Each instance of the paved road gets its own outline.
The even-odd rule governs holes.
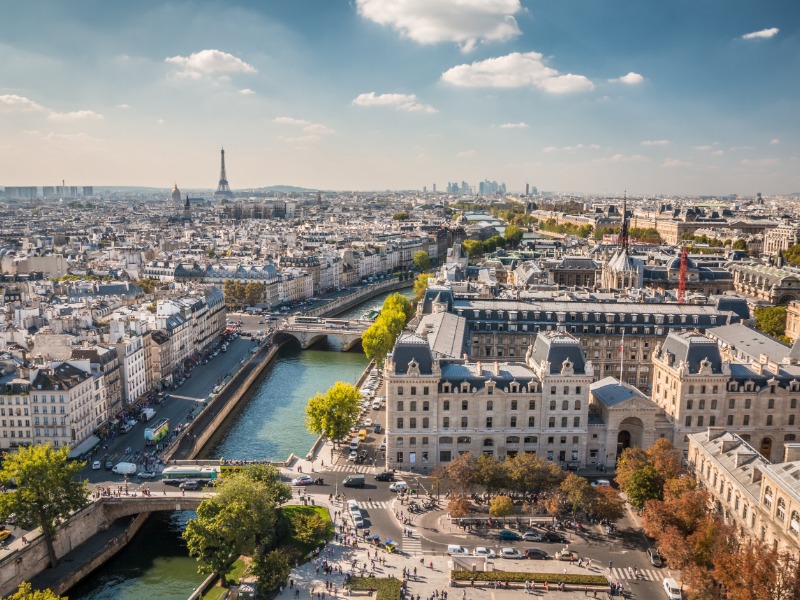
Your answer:
[[[144,429],[163,418],[169,418],[171,428],[186,420],[187,415],[199,408],[215,386],[229,373],[233,373],[249,355],[249,351],[258,344],[254,342],[240,337],[230,342],[227,352],[221,353],[207,364],[196,367],[187,381],[179,388],[170,392],[170,396],[160,405],[154,406],[156,413],[148,423],[139,422],[126,434],[121,434],[105,442],[107,450],[100,447],[84,469],[81,475],[88,478],[91,484],[103,482],[118,483],[125,479],[121,476],[115,475],[105,470],[92,470],[91,466],[92,460],[99,460],[104,463],[106,456],[111,457],[114,463],[127,461],[135,451],[144,449]],[[131,452],[126,452],[129,447]]]

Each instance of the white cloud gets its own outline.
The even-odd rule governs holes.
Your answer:
[[[625,84],[630,85],[635,85],[640,83],[644,81],[644,76],[634,72],[630,72],[625,75],[620,77],[608,80],[611,82],[616,82]]]
[[[660,165],[664,168],[683,168],[694,167],[693,163],[688,162],[675,158],[668,158]]]
[[[519,122],[517,123],[505,123],[498,126],[502,129],[526,129],[530,126],[524,122]]]
[[[157,124],[162,125],[166,122],[165,121],[164,119],[158,119],[157,122]]]
[[[279,136],[279,140],[295,143],[313,143],[321,140],[323,135],[335,133],[335,130],[323,124],[315,123],[308,120],[282,116],[273,119],[274,122],[280,125],[285,125],[293,127],[297,127],[308,135],[300,136]]]
[[[28,98],[16,95],[0,95],[0,112],[28,112],[45,110],[44,107],[33,101]]]
[[[771,145],[779,145],[781,142],[782,141],[778,138],[774,138],[768,143]]]
[[[713,155],[716,156],[721,156],[725,154],[726,153],[722,150],[716,150],[710,153]]]
[[[81,110],[64,113],[53,112],[48,115],[48,118],[52,120],[65,121],[88,120],[103,120],[104,116],[103,115],[90,110]]]
[[[166,58],[165,62],[176,65],[177,69],[174,74],[179,77],[198,79],[205,75],[224,73],[256,73],[255,68],[234,55],[215,49],[206,49],[187,56],[175,56]]]
[[[127,109],[131,106],[125,103],[123,103],[121,104],[116,105],[116,107],[122,109]]]
[[[542,151],[546,153],[551,153],[555,152],[559,150],[558,147],[554,146],[546,146],[548,147],[544,147]]]
[[[697,151],[708,151],[712,150],[712,146],[708,145],[697,145],[699,146],[694,146],[693,149]]]
[[[768,39],[773,37],[779,33],[779,28],[773,27],[749,33],[742,35],[742,39],[747,40]]]
[[[239,90],[239,92],[237,93],[244,95],[252,95],[256,93],[254,90],[247,88],[246,88]]]
[[[608,160],[615,162],[637,162],[647,160],[644,156],[639,154],[626,155],[618,153],[611,156]]]
[[[477,151],[473,150],[466,150],[464,151],[458,152],[456,155],[457,158],[470,158],[475,156]]]
[[[390,27],[398,31],[401,35],[421,44],[433,44],[443,42],[457,42],[465,52],[471,51],[480,42],[506,41],[522,34],[514,16],[523,10],[520,0],[356,0],[357,12],[363,17],[381,25]]]
[[[779,164],[779,160],[775,158],[759,158],[755,159],[745,158],[740,161],[740,165],[741,164],[745,166],[773,166]]]
[[[392,93],[384,94],[377,94],[373,92],[359,94],[351,103],[354,105],[365,107],[380,106],[393,108],[410,112],[418,112],[433,113],[438,112],[434,107],[427,105],[418,102],[415,94],[396,94]]]
[[[25,130],[24,134],[38,139],[43,141],[66,145],[81,145],[92,144],[101,141],[85,133],[75,133],[43,132],[35,130]]]
[[[640,142],[640,146],[665,146],[670,144],[669,140],[663,139],[658,140],[644,140]]]
[[[475,88],[484,87],[508,89],[510,88],[533,87],[549,93],[558,94],[591,90],[595,85],[583,75],[566,74],[562,75],[556,70],[545,65],[542,54],[535,52],[527,53],[512,53],[505,56],[493,58],[453,67],[442,74],[441,80],[454,86]]]

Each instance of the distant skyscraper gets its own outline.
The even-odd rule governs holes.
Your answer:
[[[432,189],[433,193],[436,193],[437,189],[437,187],[436,183],[433,183]]]
[[[526,183],[525,194],[527,197],[529,194],[529,190],[530,188],[529,183]]]
[[[221,150],[221,160],[220,177],[217,190],[213,196],[222,197],[232,197],[233,195],[229,187],[226,174],[225,159],[225,152],[223,147]]]

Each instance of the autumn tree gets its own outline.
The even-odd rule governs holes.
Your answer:
[[[414,282],[413,288],[415,300],[420,301],[423,297],[427,288],[430,279],[434,278],[434,275],[430,273],[420,273]]]
[[[573,472],[569,472],[559,486],[560,491],[563,493],[565,500],[572,510],[573,516],[580,512],[588,510],[590,508],[593,496],[592,487],[586,479],[577,475]]]
[[[598,486],[593,489],[593,496],[591,502],[591,512],[601,519],[605,519],[611,522],[615,522],[623,517],[625,513],[625,503],[618,491],[611,487],[602,486]]]
[[[420,250],[414,253],[412,261],[416,268],[420,271],[427,271],[431,266],[431,262],[430,258],[428,254],[425,250]]]
[[[509,488],[522,493],[542,494],[558,486],[564,477],[564,473],[555,462],[551,461],[532,453],[521,453],[506,459],[509,484]]]
[[[462,242],[462,246],[463,250],[467,253],[468,257],[471,258],[482,255],[485,249],[482,241],[478,240],[467,239]]]
[[[46,544],[51,568],[57,566],[58,560],[54,547],[59,525],[68,519],[70,515],[87,504],[88,489],[86,480],[78,480],[81,469],[85,466],[84,462],[69,460],[70,448],[65,445],[58,449],[48,443],[29,446],[20,446],[16,451],[5,454],[0,471],[0,483],[9,490],[0,495],[0,522],[5,522],[10,514],[15,513],[20,522],[29,523],[41,529]]]
[[[470,514],[472,509],[466,495],[462,494],[458,494],[448,502],[448,508],[449,514],[451,518],[459,518],[464,517]]]
[[[369,360],[374,361],[378,364],[382,364],[387,354],[393,347],[394,343],[394,339],[385,322],[377,320],[362,333],[361,341],[363,350],[365,355]]]
[[[59,596],[49,589],[39,590],[33,590],[31,584],[28,582],[22,582],[19,586],[16,592],[6,597],[6,600],[69,600],[65,597]]]
[[[290,528],[290,532],[293,538],[304,544],[311,544],[324,536],[327,527],[327,523],[318,513],[299,513],[291,521]]]
[[[506,227],[504,236],[507,243],[512,247],[514,247],[518,245],[522,239],[523,235],[522,230],[518,226],[511,224]]]
[[[756,542],[751,541],[738,545],[734,552],[720,553],[713,557],[715,579],[724,585],[728,600],[800,600],[800,560],[790,552],[780,551],[766,547]]]
[[[756,321],[756,327],[761,331],[766,334],[779,339],[785,335],[787,312],[787,306],[769,306],[755,309],[754,314]]]
[[[489,514],[494,517],[506,519],[504,518],[515,514],[515,510],[512,499],[507,496],[496,496],[491,501],[489,510]]]
[[[478,484],[484,488],[489,492],[495,492],[506,489],[508,481],[507,474],[506,463],[495,460],[494,455],[482,454],[474,461],[475,475]]]
[[[361,396],[358,388],[349,383],[338,381],[323,394],[319,393],[309,399],[306,408],[306,427],[311,433],[322,435],[335,443],[347,435],[350,429],[358,420],[361,410]]]
[[[245,299],[249,305],[253,306],[262,301],[266,287],[264,283],[260,282],[248,282],[245,287]]]
[[[649,448],[645,452],[647,460],[655,469],[664,481],[678,477],[682,471],[682,453],[676,448],[666,438],[660,438]]]
[[[625,490],[632,474],[638,470],[649,464],[649,459],[645,451],[637,447],[630,447],[623,450],[617,461],[616,468],[616,475],[615,479],[620,489]]]
[[[448,463],[442,470],[442,477],[453,483],[459,489],[465,491],[469,491],[478,484],[477,469],[476,471],[475,460],[471,453],[467,452],[458,456]]]

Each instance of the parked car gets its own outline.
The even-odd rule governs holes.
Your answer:
[[[114,463],[111,459],[106,459],[105,464],[105,470],[109,470],[113,469]]]
[[[498,540],[514,541],[518,541],[523,538],[517,533],[513,531],[509,530],[502,530],[498,535]]]
[[[592,481],[590,486],[595,487],[611,487],[611,484],[610,480],[604,479],[598,479],[600,480]]]
[[[395,474],[390,471],[385,471],[376,475],[375,478],[378,481],[388,481],[386,482],[394,481],[394,475]]]
[[[647,549],[646,553],[651,564],[656,567],[662,567],[664,564],[664,559],[660,554],[657,549],[651,547]]]
[[[522,534],[522,539],[526,541],[541,542],[544,538],[544,532],[534,531],[527,531]]]
[[[451,545],[453,544],[447,546],[447,555],[468,555],[469,553],[468,549],[462,546],[458,545]]]
[[[294,486],[302,486],[311,485],[314,483],[314,479],[309,475],[302,475],[292,480],[291,483]]]
[[[530,559],[545,560],[551,557],[544,551],[540,549],[536,548],[529,548],[524,551],[525,558]]]
[[[196,490],[200,488],[200,482],[197,480],[185,480],[178,486],[182,490]]]
[[[354,451],[351,451],[348,457],[348,461],[356,461],[358,457],[358,455],[357,451],[353,450]]]
[[[377,434],[382,432],[382,428],[380,424],[379,423],[375,423],[374,426],[374,433],[376,433]]]
[[[94,460],[92,464],[92,469],[95,470],[100,470],[101,468],[101,461],[97,460]]]
[[[562,561],[577,561],[579,557],[578,553],[573,551],[567,550],[561,550],[555,553],[555,559]]]
[[[8,539],[11,535],[11,532],[8,530],[4,530],[0,531],[0,541],[4,541]]]
[[[496,555],[493,549],[481,546],[479,546],[474,549],[472,554],[475,556],[490,558],[495,558]]]
[[[365,422],[365,427],[368,428],[372,426],[373,424],[372,419],[367,418]]]
[[[546,532],[543,537],[542,541],[546,542],[557,543],[568,543],[567,539],[564,535],[554,532]]]
[[[17,523],[17,517],[16,513],[12,513],[6,518],[6,523],[9,524],[13,525]]]
[[[524,555],[518,550],[514,548],[507,547],[501,549],[500,554],[501,558],[512,559],[521,559]]]

